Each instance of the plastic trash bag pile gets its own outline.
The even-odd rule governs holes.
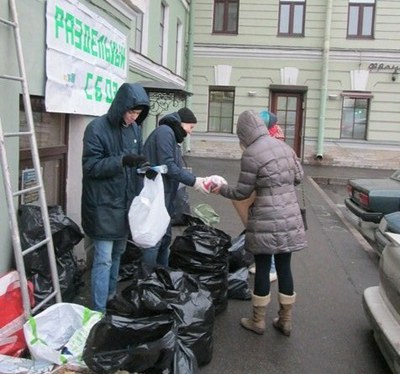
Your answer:
[[[132,311],[130,316],[109,315],[104,318],[92,328],[88,337],[83,355],[83,359],[89,368],[97,373],[108,373],[118,370],[126,370],[130,372],[153,373],[160,373],[166,370],[175,374],[187,374],[196,373],[198,366],[204,365],[212,359],[213,341],[212,335],[215,315],[214,308],[209,291],[202,287],[197,280],[186,273],[169,269],[157,268],[150,276],[126,287],[122,292],[123,298],[132,305]]]
[[[73,255],[72,250],[82,239],[83,235],[78,225],[65,215],[60,206],[50,206],[48,209],[52,238],[56,256],[57,267],[61,291],[63,300],[68,302],[72,301],[77,294],[79,288],[82,284],[82,273]],[[47,246],[45,245],[24,256],[26,273],[27,277],[34,285],[34,293],[36,304],[40,302],[53,292],[50,269],[47,252]],[[21,205],[18,211],[18,221],[21,238],[21,245],[23,250],[33,246],[45,239],[44,226],[40,207],[33,205]]]
[[[148,269],[141,261],[142,249],[130,242],[121,265],[120,278],[130,283],[120,294],[130,307],[129,315],[115,312],[105,316],[76,304],[62,303],[53,305],[27,321],[23,328],[28,347],[36,366],[43,361],[58,365],[75,364],[97,373],[112,373],[123,370],[132,373],[196,374],[199,367],[211,362],[213,350],[213,329],[215,316],[227,308],[228,298],[248,300],[251,294],[248,288],[248,267],[254,260],[244,249],[244,234],[232,240],[229,235],[211,226],[219,221],[214,211],[203,206],[199,208],[200,218],[189,217],[190,226],[181,235],[176,237],[171,247],[169,268]],[[70,252],[72,248],[80,239],[80,230],[76,231],[74,225],[56,210],[53,215],[52,235],[61,231],[60,240],[55,246],[58,257]],[[29,228],[25,222],[24,241],[31,246],[41,237],[35,209],[28,208],[20,212],[22,217],[32,217]],[[31,259],[29,274],[48,275],[48,268],[42,264],[40,257]]]

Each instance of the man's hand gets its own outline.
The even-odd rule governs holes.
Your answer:
[[[151,180],[155,180],[156,176],[157,177],[158,174],[159,173],[151,169],[148,169],[145,173],[146,178],[147,178]]]
[[[141,155],[131,154],[123,156],[122,160],[122,164],[123,166],[136,167],[142,164],[147,161],[145,157]]]
[[[208,195],[209,193],[209,191],[205,183],[207,179],[208,178],[205,178],[197,177],[195,182],[194,186],[193,186],[195,190],[205,195]]]

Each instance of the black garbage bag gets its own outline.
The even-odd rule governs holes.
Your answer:
[[[248,274],[249,272],[247,267],[243,267],[235,271],[236,272],[229,273],[228,278],[228,299],[248,300],[252,299],[251,298],[251,291],[248,284]]]
[[[180,184],[178,189],[174,203],[174,207],[173,212],[171,215],[171,226],[188,226],[188,217],[187,215],[191,212],[189,200],[189,195],[186,186],[182,184]]]
[[[134,319],[118,316],[111,315],[104,318],[93,326],[86,341],[85,347],[83,352],[82,359],[90,369],[96,373],[108,374],[120,370],[125,370],[132,373],[136,372],[145,373],[162,373],[166,368],[170,370],[173,364],[175,348],[177,344],[177,338],[174,326],[174,319],[168,315],[154,316]]]
[[[56,258],[57,269],[62,300],[65,302],[72,302],[78,293],[80,287],[83,286],[83,276],[82,271],[79,267],[71,251]],[[34,286],[34,295],[36,304],[41,302],[54,291],[50,271],[50,269],[48,274],[44,275],[40,273],[33,274],[30,278]],[[43,305],[43,309],[51,305],[50,303]],[[40,247],[40,252],[44,252],[47,250]]]
[[[174,357],[174,361],[172,374],[198,374],[198,364],[195,356],[192,350],[183,344],[182,341],[178,340],[178,348],[175,353]]]
[[[226,309],[228,300],[228,249],[231,245],[231,237],[222,231],[207,225],[195,225],[187,227],[182,235],[176,237],[170,248],[169,266],[173,268],[181,270],[197,277],[201,284],[207,288],[211,294],[215,308],[216,315]]]
[[[121,258],[119,273],[118,281],[125,281],[129,280],[136,283],[139,279],[143,279],[147,277],[152,271],[151,267],[142,262],[143,253],[143,249],[142,249],[135,245],[132,241],[128,240],[127,244],[126,249]]]
[[[81,241],[84,236],[76,223],[66,216],[60,206],[48,206],[48,212],[53,243],[56,257],[60,257],[69,252]],[[21,205],[18,211],[18,221],[21,239],[21,246],[23,250],[33,246],[45,239],[45,234],[41,210],[39,206],[31,205]],[[50,272],[47,253],[47,246],[45,245],[24,256],[27,277],[38,273],[45,277],[49,277]]]
[[[213,349],[213,330],[215,314],[213,301],[210,292],[199,283],[197,279],[184,272],[158,267],[147,279],[141,280],[135,285],[127,286],[121,293],[122,297],[134,306],[137,317],[165,314],[172,315],[175,321],[175,325],[179,343],[182,349],[177,349],[177,355],[174,360],[179,367],[174,366],[174,372],[185,374],[194,373],[193,368],[207,364],[211,361]],[[192,361],[194,355],[196,362]]]
[[[254,263],[254,255],[246,250],[245,249],[245,234],[241,234],[232,240],[232,244],[229,250],[229,272],[232,273],[244,267],[248,267]]]

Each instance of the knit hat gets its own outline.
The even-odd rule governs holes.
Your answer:
[[[197,123],[197,119],[192,111],[188,108],[185,107],[178,110],[178,114],[181,120],[181,122],[186,123],[196,124]]]
[[[269,124],[270,119],[270,115],[268,111],[264,110],[259,113],[260,118],[261,118],[266,126]]]
[[[260,112],[259,115],[264,122],[264,123],[267,127],[269,129],[274,125],[277,123],[277,117],[275,114],[265,110]]]

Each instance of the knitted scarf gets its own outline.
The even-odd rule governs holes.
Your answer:
[[[180,144],[184,141],[184,139],[187,135],[187,134],[183,127],[179,123],[166,120],[163,124],[168,126],[173,130],[177,143]]]

